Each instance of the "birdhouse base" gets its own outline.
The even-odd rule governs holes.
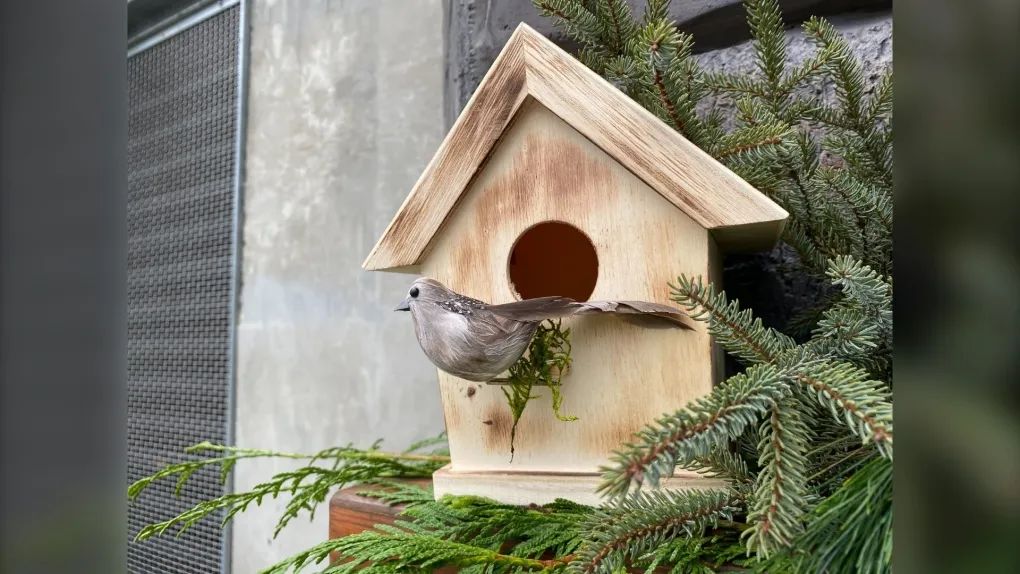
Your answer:
[[[596,491],[602,480],[599,474],[537,472],[455,471],[448,465],[433,473],[433,491],[437,500],[446,495],[471,495],[489,498],[503,503],[516,505],[547,504],[559,498],[590,506],[597,506],[605,501]],[[659,488],[672,490],[689,489],[721,489],[730,487],[727,480],[706,477],[694,472],[679,470],[671,477],[661,479]]]

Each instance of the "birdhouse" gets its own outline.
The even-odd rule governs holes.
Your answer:
[[[363,264],[365,269],[405,272],[432,277],[459,293],[494,304],[556,294],[580,300],[638,300],[671,305],[669,283],[681,274],[721,282],[721,252],[764,250],[776,244],[788,213],[588,68],[523,23],[506,44],[420,178]],[[471,382],[438,372],[452,463],[434,475],[435,493],[476,494],[512,503],[544,503],[559,497],[594,504],[599,467],[607,463],[612,452],[644,425],[709,393],[721,375],[721,354],[701,322],[692,329],[648,329],[610,316],[592,315],[563,319],[571,331],[573,364],[562,382],[563,411],[578,418],[570,423],[555,419],[542,388],[518,423],[514,458],[509,457],[511,415],[499,385]],[[716,480],[678,471],[665,485],[691,488],[720,486]]]

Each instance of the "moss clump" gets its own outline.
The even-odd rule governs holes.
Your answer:
[[[560,320],[555,321],[549,320],[539,326],[531,342],[528,350],[509,370],[509,380],[502,389],[512,413],[511,442],[510,452],[513,459],[517,425],[529,401],[540,396],[531,394],[535,386],[547,386],[552,394],[552,406],[555,416],[562,421],[575,421],[578,417],[561,414],[561,380],[570,367],[571,361],[570,329],[562,329]]]

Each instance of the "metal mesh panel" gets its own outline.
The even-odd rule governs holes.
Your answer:
[[[129,98],[128,315],[128,482],[184,458],[183,448],[202,440],[227,441],[230,377],[232,256],[235,180],[235,128],[237,109],[239,8],[235,7],[215,15],[128,59]],[[128,545],[128,571],[135,573],[201,573],[221,571],[225,542],[217,520],[205,520],[180,538],[164,537]],[[193,476],[179,498],[173,495],[173,482],[155,485],[129,506],[128,523],[130,538],[145,524],[162,521],[224,491],[214,470]]]

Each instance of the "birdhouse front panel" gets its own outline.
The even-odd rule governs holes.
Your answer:
[[[564,295],[580,300],[639,300],[671,305],[668,284],[680,274],[710,276],[717,270],[716,251],[708,231],[540,103],[528,97],[428,247],[420,272],[467,296],[498,304],[547,295]],[[511,415],[499,385],[469,382],[440,371],[439,375],[454,472],[505,470],[592,473],[607,461],[609,454],[644,424],[710,392],[713,379],[714,354],[711,339],[701,323],[690,330],[641,326],[613,316],[583,316],[563,319],[571,331],[573,365],[562,384],[564,414],[578,416],[577,422],[560,422],[551,413],[549,391],[537,386],[532,393],[542,397],[530,403],[518,425],[513,462],[509,462]]]

